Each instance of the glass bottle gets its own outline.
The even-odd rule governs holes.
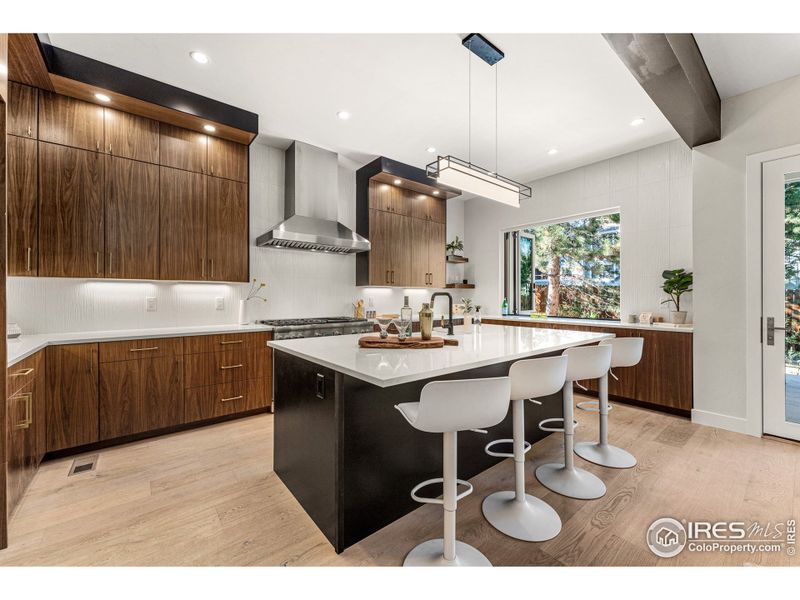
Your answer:
[[[433,319],[433,311],[431,308],[429,303],[423,303],[422,308],[419,313],[419,319],[421,336],[423,340],[430,340],[432,335]]]
[[[408,323],[406,333],[406,337],[410,337],[412,335],[413,327],[413,313],[411,308],[409,304],[409,296],[404,296],[404,305],[401,309],[400,313],[401,319],[403,323]]]
[[[508,303],[507,298],[503,297],[502,308],[502,315],[504,316],[508,316],[509,314],[509,307]]]

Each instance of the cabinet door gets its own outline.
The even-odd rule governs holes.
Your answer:
[[[693,408],[692,374],[692,335],[678,332],[637,330],[636,334],[644,338],[642,359],[636,367],[636,399],[671,408],[689,411]]]
[[[98,441],[98,356],[97,343],[85,344],[60,345],[47,347],[45,356],[47,419],[47,451],[54,451],[78,446]]]
[[[161,123],[159,127],[159,165],[200,173],[206,173],[207,167],[207,147],[208,139],[206,135],[167,124]]]
[[[444,288],[446,281],[446,252],[445,248],[446,244],[445,238],[446,234],[446,225],[431,220],[428,224],[428,244],[429,286],[436,288]]]
[[[38,101],[36,88],[23,85],[10,81],[8,85],[9,100],[7,107],[7,134],[11,134],[34,139],[38,138]]]
[[[213,137],[208,137],[208,169],[210,175],[242,182],[248,182],[248,147],[237,143]]]
[[[40,248],[39,275],[44,276],[85,277],[103,276],[102,256],[104,251],[103,229],[103,156],[95,152],[40,142],[39,146],[40,232],[39,244]]]
[[[40,89],[39,96],[39,140],[94,151],[104,151],[104,108],[90,103],[46,91]]]
[[[105,107],[104,111],[105,141],[105,151],[112,155],[142,161],[153,164],[158,164],[159,154],[159,123],[149,119]]]
[[[204,175],[168,168],[160,167],[160,237],[159,266],[160,278],[168,280],[206,280],[206,259],[207,223],[205,179]]]
[[[428,222],[421,219],[411,218],[411,262],[410,285],[413,287],[427,287],[429,284],[429,244],[428,240],[429,230],[429,226]]]
[[[390,214],[389,254],[391,267],[391,284],[395,286],[410,286],[411,277],[412,217],[396,214]]]
[[[35,140],[13,136],[7,136],[7,229],[8,275],[35,276],[38,271],[38,190],[37,149]]]
[[[446,224],[446,200],[442,200],[432,196],[426,196],[427,213],[431,221],[443,224]]]
[[[369,238],[371,242],[371,249],[369,253],[369,284],[380,286],[391,285],[391,261],[390,257],[391,247],[391,214],[380,210],[369,209]]]
[[[31,424],[32,388],[29,384],[8,397],[6,403],[6,428],[5,432],[7,445],[6,460],[8,499],[8,514],[10,514],[17,505],[23,494],[30,478],[30,464],[28,458],[30,451],[30,439],[34,437]]]
[[[208,280],[248,282],[248,265],[249,237],[247,184],[215,177],[208,177],[207,207],[208,213]]]
[[[140,423],[141,431],[151,431],[177,425],[184,422],[183,383],[183,356],[172,356],[148,359],[140,361]]]
[[[139,377],[139,360],[128,360],[101,364],[99,371],[99,439],[106,440],[140,432],[139,397],[141,393]]]
[[[105,228],[105,277],[132,279],[156,279],[158,275],[159,211],[159,166],[117,157],[106,157]]]

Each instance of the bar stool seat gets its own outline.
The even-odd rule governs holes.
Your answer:
[[[625,450],[608,444],[608,415],[613,407],[608,404],[608,375],[601,378],[598,393],[598,400],[582,402],[577,405],[581,409],[599,413],[599,442],[582,442],[575,445],[575,453],[583,459],[598,465],[614,468],[633,468],[637,462],[635,457]],[[641,360],[643,348],[643,337],[618,337],[612,339],[602,340],[599,345],[612,347],[610,368],[635,366]],[[617,378],[610,369],[611,375]]]
[[[526,399],[542,404],[534,399],[557,393],[564,386],[567,364],[566,356],[552,357],[517,361],[510,367],[512,413],[513,419],[513,438],[496,440],[486,445],[485,452],[492,456],[513,458],[515,469],[515,489],[511,491],[497,491],[486,497],[482,506],[483,513],[488,522],[502,533],[516,539],[534,542],[552,539],[561,531],[562,523],[558,514],[549,504],[525,491],[525,456],[532,446],[524,440],[525,431],[524,408]],[[513,453],[503,453],[491,449],[501,443],[513,443]]]
[[[599,346],[576,347],[565,350],[562,355],[568,358],[566,379],[563,389],[563,419],[553,419],[545,421],[563,420],[563,429],[558,429],[564,433],[564,464],[550,463],[539,466],[535,472],[537,479],[547,488],[565,496],[580,499],[594,499],[602,497],[606,492],[605,484],[596,475],[574,466],[574,432],[575,428],[573,398],[573,381],[602,378],[608,372],[611,358],[611,347]]]
[[[501,422],[508,412],[511,389],[509,377],[430,382],[422,389],[419,402],[402,403],[395,406],[411,426],[420,431],[443,434],[443,477],[430,479],[417,484],[411,491],[411,497],[418,502],[443,505],[444,533],[443,538],[429,540],[417,546],[408,553],[404,561],[404,566],[491,566],[490,561],[477,549],[456,539],[456,518],[457,502],[473,491],[470,483],[457,478],[457,432],[491,427]],[[436,483],[443,483],[443,493],[441,498],[422,497],[417,493],[424,487]],[[457,494],[459,483],[467,489]]]

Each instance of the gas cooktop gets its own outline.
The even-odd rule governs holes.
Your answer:
[[[306,318],[288,319],[278,319],[260,320],[256,323],[277,327],[312,325],[319,325],[345,323],[360,323],[367,320],[353,317],[340,316],[339,317]]]

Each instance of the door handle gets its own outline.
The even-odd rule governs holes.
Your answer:
[[[775,327],[775,317],[767,317],[767,345],[774,346],[775,342],[775,330],[785,331],[785,327]]]

